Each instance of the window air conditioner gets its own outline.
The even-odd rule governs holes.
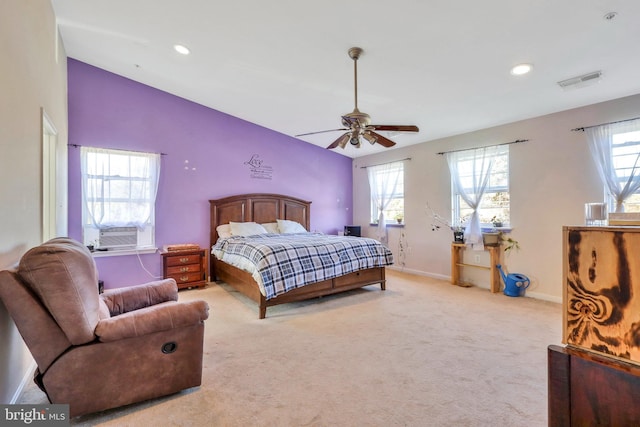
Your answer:
[[[98,246],[99,248],[112,249],[116,250],[119,249],[126,249],[135,248],[137,245],[138,232],[136,227],[112,227],[100,230]]]

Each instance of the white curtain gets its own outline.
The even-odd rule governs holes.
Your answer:
[[[141,230],[154,218],[154,209],[160,171],[160,155],[155,153],[146,153],[85,147],[81,147],[81,160],[82,192],[89,221],[97,228],[134,226]]]
[[[591,154],[596,164],[599,175],[608,192],[614,199],[616,203],[615,212],[624,212],[623,204],[626,199],[640,189],[640,166],[639,161],[640,153],[633,153],[629,156],[620,156],[624,163],[616,167],[613,157],[614,135],[640,131],[640,119],[598,126],[585,129]],[[632,148],[637,151],[636,147]]]
[[[387,243],[387,230],[384,212],[391,200],[398,196],[398,192],[403,190],[399,184],[401,175],[403,172],[403,164],[398,162],[395,162],[386,164],[367,167],[370,188],[372,205],[376,207],[378,216],[378,225],[374,236],[382,243]]]
[[[498,146],[492,146],[475,149],[445,153],[452,179],[452,184],[455,190],[461,197],[473,210],[471,218],[465,225],[465,242],[475,250],[483,250],[484,246],[478,210],[488,182],[495,157],[498,152]]]

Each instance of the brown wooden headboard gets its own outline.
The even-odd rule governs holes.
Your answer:
[[[215,200],[210,200],[210,250],[219,237],[216,229],[218,225],[227,224],[231,221],[236,222],[250,222],[265,223],[274,222],[278,219],[284,219],[299,222],[309,231],[310,225],[310,208],[311,202],[292,197],[275,194],[268,194],[255,193],[249,194],[237,195]]]

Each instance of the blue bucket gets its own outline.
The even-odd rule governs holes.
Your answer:
[[[513,273],[506,275],[503,271],[500,264],[496,266],[501,273],[504,283],[505,283],[504,294],[511,297],[515,297],[524,296],[526,290],[530,284],[530,279],[526,276],[522,274],[517,273]]]

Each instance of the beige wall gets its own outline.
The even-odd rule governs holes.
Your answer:
[[[58,168],[61,173],[56,186],[59,194],[58,213],[58,234],[66,234],[66,178],[67,110],[66,56],[58,37],[53,10],[49,0],[3,0],[0,4],[0,51],[3,56],[0,62],[0,201],[0,269],[16,261],[26,249],[40,243],[42,238],[42,108],[47,113],[58,133]],[[32,359],[15,327],[7,314],[4,306],[0,303],[0,403],[8,403],[14,398],[32,363]]]
[[[503,263],[510,272],[526,274],[533,282],[526,295],[561,303],[562,262],[561,257],[561,226],[584,224],[584,203],[602,201],[604,192],[588,150],[584,133],[570,131],[574,128],[640,116],[640,95],[633,96],[527,120],[354,159],[354,224],[367,224],[369,216],[369,190],[365,166],[410,157],[406,165],[405,182],[405,232],[409,246],[405,267],[406,271],[448,279],[450,278],[450,243],[452,236],[448,230],[432,231],[426,209],[427,202],[441,215],[449,217],[451,212],[450,179],[446,160],[438,152],[526,139],[530,141],[510,146],[510,179],[512,236],[519,241],[521,249],[506,256]],[[481,276],[477,271],[462,273],[480,286],[488,288],[488,275]],[[397,255],[400,228],[391,228],[389,232],[389,247]],[[373,236],[372,227],[363,227],[363,234]],[[488,262],[484,254],[480,262]]]

